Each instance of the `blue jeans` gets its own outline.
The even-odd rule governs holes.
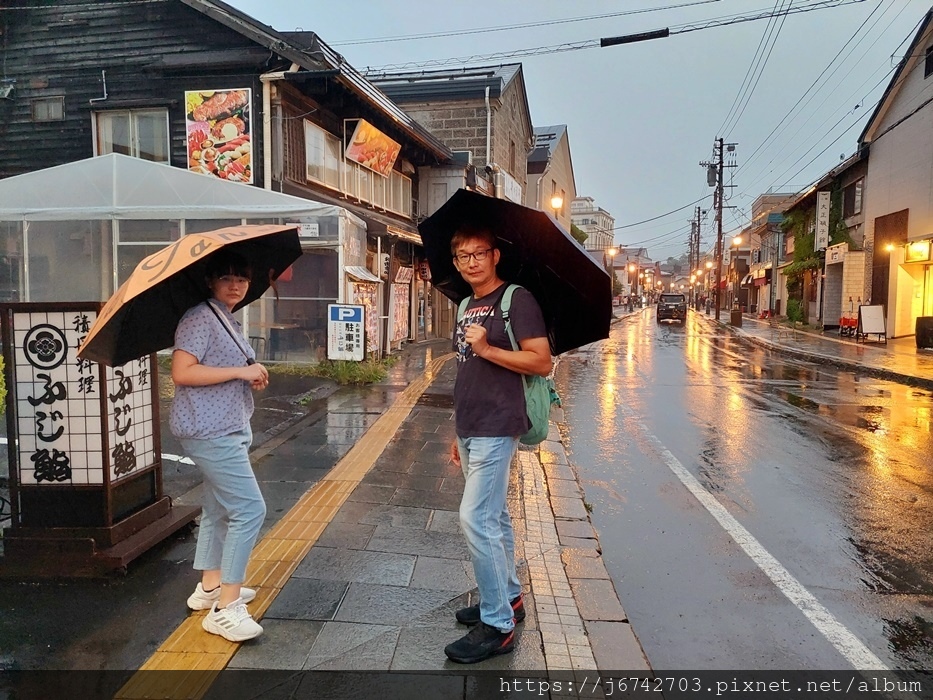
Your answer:
[[[465,485],[459,513],[461,527],[464,533],[471,556],[480,599],[480,617],[483,622],[502,631],[509,631],[514,627],[513,612],[509,601],[521,593],[521,586],[517,576],[514,557],[514,533],[507,505],[507,494],[510,466],[518,444],[518,437],[473,437],[457,439]]]
[[[248,560],[259,534],[266,512],[266,506],[251,466],[248,453],[252,438],[251,429],[247,429],[218,438],[204,439],[179,439],[183,450],[198,466],[204,478],[202,512],[193,568],[200,570],[221,570],[221,582],[227,584],[242,584],[245,580]]]

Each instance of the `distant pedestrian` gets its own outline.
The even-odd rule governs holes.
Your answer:
[[[264,629],[251,618],[246,606],[257,593],[244,585],[247,564],[266,514],[266,507],[247,454],[252,440],[250,421],[254,406],[251,390],[263,390],[268,384],[268,371],[260,364],[246,364],[246,358],[255,359],[250,346],[236,340],[228,328],[239,326],[231,310],[245,298],[252,273],[246,260],[234,253],[219,252],[212,256],[205,281],[212,298],[187,310],[176,329],[171,376],[176,387],[170,415],[170,427],[184,451],[200,469],[204,480],[203,504],[193,568],[201,571],[201,580],[187,602],[192,610],[209,610],[202,623],[203,629],[237,643],[260,635]]]
[[[451,246],[455,267],[474,292],[453,335],[458,362],[454,396],[456,439],[451,448],[451,460],[463,470],[465,485],[460,507],[460,523],[470,551],[479,594],[479,604],[456,611],[457,621],[473,627],[467,635],[445,647],[446,656],[458,663],[473,663],[514,650],[514,625],[525,617],[521,585],[517,576],[514,555],[514,533],[507,505],[509,470],[520,437],[531,428],[525,406],[522,374],[547,376],[552,366],[549,343],[541,309],[532,295],[522,287],[514,291],[508,319],[520,350],[513,350],[499,305],[507,284],[497,275],[496,266],[501,258],[495,237],[488,229],[463,227],[452,237]]]

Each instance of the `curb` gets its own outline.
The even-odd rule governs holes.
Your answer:
[[[933,390],[933,378],[918,377],[875,366],[843,359],[809,350],[789,346],[772,341],[747,333],[721,321],[718,324],[729,331],[737,338],[745,342],[803,359],[818,361],[842,369],[894,382],[929,390]]]

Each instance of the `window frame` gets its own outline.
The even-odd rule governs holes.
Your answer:
[[[64,121],[65,117],[64,95],[62,95],[38,98],[31,100],[31,121],[38,123],[46,123]],[[59,109],[59,116],[46,116],[40,118],[37,114],[37,108],[44,107],[50,112],[53,105]]]
[[[102,149],[101,136],[102,118],[107,117],[111,118],[117,115],[126,115],[129,119],[129,126],[130,156],[159,163],[171,164],[171,139],[169,115],[167,107],[142,107],[140,108],[128,108],[97,110],[92,111],[92,141],[94,154],[98,156],[116,152],[112,149],[104,153]],[[141,157],[140,149],[138,119],[141,115],[159,113],[164,118],[164,128],[165,140],[163,144],[164,160],[157,160]]]

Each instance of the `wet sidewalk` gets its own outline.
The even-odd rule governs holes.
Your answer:
[[[201,613],[185,613],[183,600],[197,579],[190,567],[195,537],[190,534],[161,546],[131,567],[125,582],[36,584],[48,606],[27,611],[6,599],[0,641],[19,635],[33,651],[19,659],[16,651],[0,655],[8,669],[104,669],[124,672],[110,697],[213,698],[223,686],[223,669],[271,670],[269,693],[279,696],[284,676],[300,684],[312,676],[329,688],[325,697],[339,697],[345,673],[380,672],[368,679],[378,685],[385,672],[433,672],[430,697],[464,697],[476,694],[465,678],[485,675],[510,677],[611,669],[650,670],[605,568],[576,475],[561,444],[557,421],[544,444],[519,451],[510,476],[509,503],[516,530],[516,556],[526,598],[527,619],[518,626],[515,652],[467,667],[447,661],[442,648],[469,630],[455,621],[454,610],[478,599],[468,552],[457,522],[463,477],[447,458],[453,433],[452,391],[456,368],[447,340],[408,346],[386,380],[370,387],[341,389],[318,401],[315,408],[275,426],[250,454],[270,511],[245,582],[259,591],[250,609],[266,630],[262,637],[237,645],[201,630]],[[48,667],[41,664],[46,632],[70,608],[77,608],[75,627],[84,629],[49,643]],[[199,487],[172,496],[180,503],[198,502]],[[136,620],[152,624],[144,633],[125,617],[135,609],[143,614]],[[81,610],[98,587],[101,601],[86,617]],[[250,683],[251,696],[262,697],[261,677],[253,674]],[[28,615],[50,617],[23,634]],[[345,693],[359,697],[359,686],[349,685]],[[15,597],[15,583],[4,584]]]
[[[739,336],[757,344],[791,354],[897,382],[933,390],[933,349],[917,349],[915,338],[911,336],[879,341],[874,339],[858,342],[852,338],[840,336],[837,332],[795,328],[788,325],[771,326],[767,320],[761,320],[749,315],[743,315],[741,328],[727,324],[728,314],[723,312],[720,323]],[[714,318],[697,312],[697,316],[715,323]]]

